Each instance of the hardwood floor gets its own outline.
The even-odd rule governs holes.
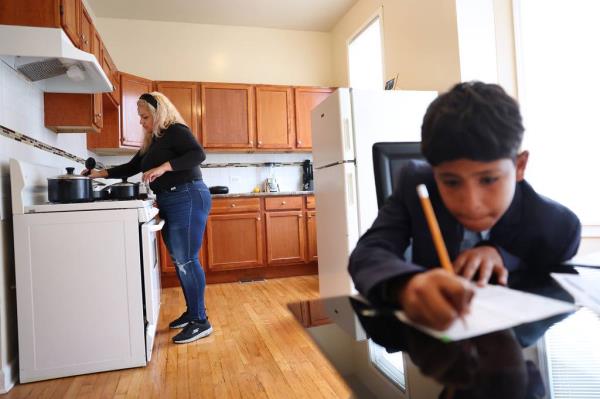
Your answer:
[[[168,328],[169,321],[180,315],[184,308],[183,296],[179,288],[163,289],[160,321],[151,363],[146,367],[93,374],[18,385],[2,398],[78,398],[269,398],[276,399],[299,398],[349,398],[350,391],[341,378],[324,358],[287,309],[286,303],[318,297],[317,276],[303,276],[242,284],[234,283],[207,285],[206,304],[214,331],[212,335],[189,344],[179,345],[171,343],[171,337],[177,332]]]

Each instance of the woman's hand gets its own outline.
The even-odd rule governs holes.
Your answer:
[[[472,248],[461,253],[455,260],[453,265],[456,273],[469,280],[474,279],[477,275],[477,284],[482,287],[489,281],[492,275],[496,275],[498,283],[502,285],[507,285],[508,272],[504,266],[502,258],[496,248],[484,245],[479,247]]]
[[[104,178],[108,177],[108,173],[105,169],[101,170],[92,169],[91,171],[87,169],[84,169],[81,173],[81,175],[90,177],[91,178]]]
[[[157,178],[161,176],[166,172],[172,171],[172,168],[170,162],[166,162],[161,165],[157,167],[151,169],[143,173],[142,180],[143,181],[148,183],[152,182]]]

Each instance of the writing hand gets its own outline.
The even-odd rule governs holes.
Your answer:
[[[157,167],[151,169],[143,173],[142,180],[145,182],[152,182],[157,178],[161,176],[165,173],[169,171],[172,171],[172,168],[169,162],[166,162],[161,165]]]
[[[477,282],[478,286],[484,286],[490,279],[492,275],[496,275],[499,284],[503,285],[507,285],[508,272],[504,266],[502,258],[496,248],[484,245],[467,250],[461,253],[454,262],[453,266],[457,274],[461,275],[468,280],[474,280],[476,275],[478,275]]]
[[[451,325],[453,321],[469,312],[470,302],[474,294],[473,289],[467,281],[441,268],[437,268],[423,273],[416,274],[402,287],[399,294],[400,302],[408,318],[420,324],[439,330],[445,330]]]

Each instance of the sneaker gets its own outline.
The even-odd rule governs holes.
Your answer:
[[[202,321],[195,320],[191,320],[182,331],[173,337],[173,342],[179,344],[192,342],[199,339],[207,336],[211,334],[213,330],[208,320]]]
[[[180,317],[176,319],[169,323],[169,328],[171,329],[175,329],[182,328],[188,325],[188,324],[191,320],[186,310]]]

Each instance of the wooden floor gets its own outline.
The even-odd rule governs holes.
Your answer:
[[[349,398],[350,391],[288,311],[285,304],[302,299],[312,299],[318,296],[317,276],[305,276],[241,284],[235,283],[208,285],[206,293],[206,305],[214,331],[211,336],[189,344],[177,345],[170,341],[177,330],[168,329],[168,322],[180,315],[184,308],[182,292],[178,287],[163,290],[161,315],[151,363],[147,367],[86,375],[18,385],[2,398],[196,398],[270,398],[277,399],[300,398]]]

